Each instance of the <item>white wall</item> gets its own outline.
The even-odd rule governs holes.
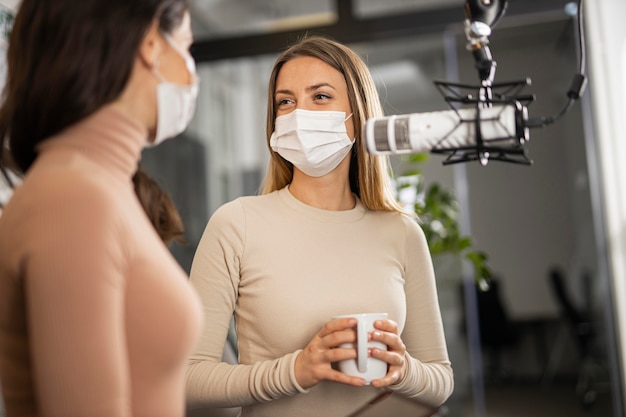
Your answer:
[[[626,116],[626,27],[624,20],[626,13],[626,3],[622,0],[597,0],[586,2],[587,40],[591,98],[603,185],[603,195],[605,211],[605,226],[607,233],[607,245],[610,273],[612,280],[612,294],[617,316],[618,342],[622,364],[626,363],[626,127],[624,123]],[[626,398],[626,370],[622,368],[622,387]]]

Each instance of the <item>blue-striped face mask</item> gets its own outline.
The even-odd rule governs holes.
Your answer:
[[[354,139],[349,138],[346,129],[345,122],[351,118],[351,113],[346,119],[345,112],[335,111],[313,111],[297,109],[290,113],[277,117],[275,123],[275,129],[270,138],[270,144],[271,148],[305,174],[312,177],[322,177],[336,168],[350,151],[354,143]]]

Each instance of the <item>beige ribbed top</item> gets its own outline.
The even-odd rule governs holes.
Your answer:
[[[184,415],[184,363],[196,342],[201,321],[199,300],[179,267],[152,227],[135,196],[131,180],[147,136],[146,129],[112,107],[105,107],[79,124],[44,142],[38,159],[13,195],[0,220],[0,376],[7,417],[55,416],[64,417],[114,417],[121,416],[172,417]]]
[[[354,387],[326,381],[305,392],[295,381],[294,366],[296,356],[330,318],[337,315],[366,312],[385,312],[399,324],[407,351],[408,367],[405,378],[390,388],[402,395],[439,405],[452,393],[453,377],[446,347],[431,260],[423,233],[415,221],[397,213],[369,211],[358,200],[355,209],[344,211],[328,211],[315,208],[298,201],[286,188],[268,195],[240,198],[221,207],[210,219],[195,255],[190,277],[203,302],[205,321],[198,348],[191,358],[187,379],[188,400],[214,406],[243,406],[243,416],[300,417],[314,416],[335,417],[345,416],[375,396],[378,392],[373,387]],[[234,312],[238,336],[239,366],[220,362],[230,320]]]

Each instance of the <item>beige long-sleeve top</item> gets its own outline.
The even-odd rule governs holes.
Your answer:
[[[55,416],[64,417],[117,417],[121,416],[172,417],[185,415],[184,376],[186,360],[196,343],[201,323],[200,301],[190,285],[183,270],[177,264],[152,227],[135,196],[131,179],[147,137],[146,129],[113,108],[106,107],[40,146],[40,155],[8,203],[0,220],[0,376],[7,417]]]
[[[398,322],[407,351],[408,366],[405,378],[390,388],[401,394],[436,404],[444,402],[453,390],[453,376],[445,341],[431,260],[423,233],[414,220],[396,213],[369,211],[358,200],[355,209],[344,211],[327,211],[308,206],[295,198],[286,188],[267,195],[240,198],[219,208],[208,223],[193,261],[191,279],[203,302],[205,321],[198,348],[191,358],[187,374],[187,400],[219,407],[243,406],[243,416],[301,417],[312,416],[344,416],[377,395],[375,388],[348,386],[332,382],[323,382],[306,391],[299,386],[294,375],[295,358],[327,321],[335,315],[368,312],[387,312],[390,318]],[[238,338],[239,364],[235,365],[220,362],[230,320],[234,312]]]

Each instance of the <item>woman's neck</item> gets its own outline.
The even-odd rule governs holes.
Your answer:
[[[317,178],[309,177],[301,173],[296,171],[289,187],[289,191],[295,198],[304,203],[313,207],[326,210],[340,211],[353,209],[356,204],[356,200],[350,188],[349,182],[347,177],[343,175],[332,175],[332,174]]]

